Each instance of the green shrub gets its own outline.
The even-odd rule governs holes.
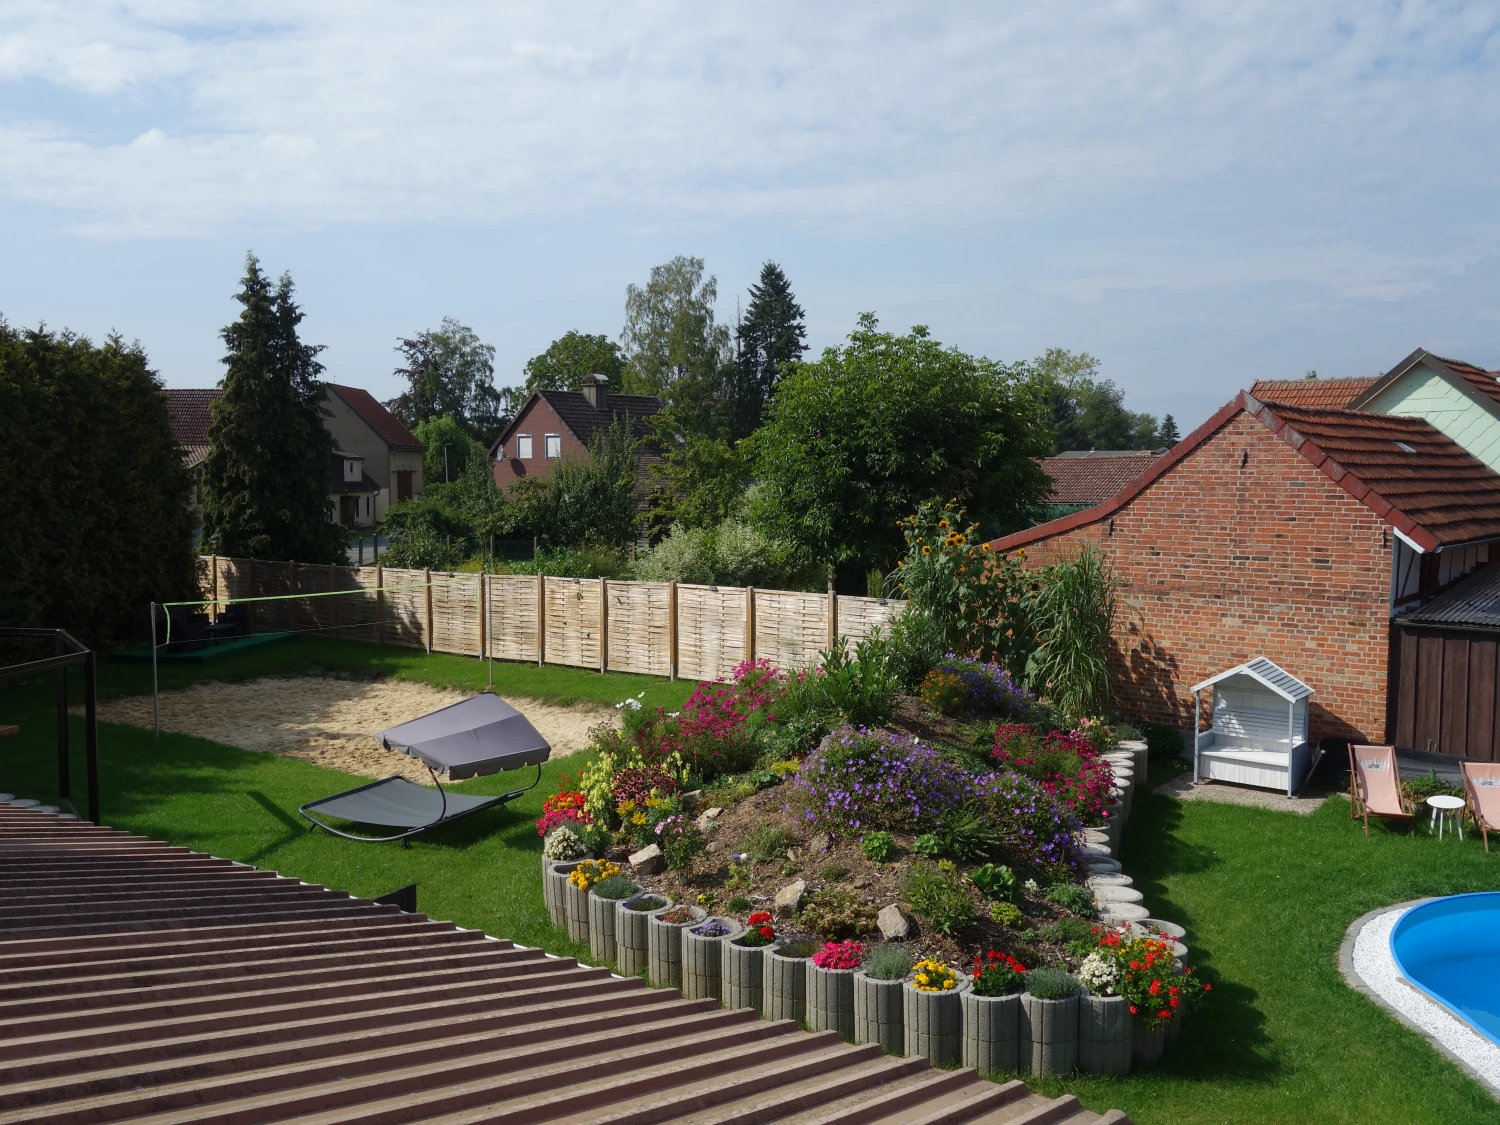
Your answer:
[[[855,645],[853,655],[849,653],[846,639],[840,637],[834,647],[819,654],[823,675],[806,677],[819,684],[831,710],[835,712],[843,723],[872,728],[883,726],[894,712],[898,685],[892,664],[890,642],[882,637],[879,627],[875,627]]]
[[[926,674],[919,687],[920,698],[929,707],[945,715],[954,715],[967,708],[970,697],[968,686],[955,674],[936,668]]]
[[[769,862],[783,857],[795,841],[787,832],[763,820],[746,836],[744,842],[744,852],[753,862]]]
[[[1406,795],[1418,804],[1425,802],[1427,798],[1436,795],[1448,795],[1462,798],[1466,795],[1462,786],[1449,783],[1437,777],[1435,769],[1430,769],[1428,777],[1401,781],[1401,786]]]
[[[970,879],[978,889],[990,899],[1004,901],[1012,900],[1017,892],[1018,882],[1013,870],[1004,864],[986,863],[970,872]]]
[[[991,905],[990,917],[995,922],[1010,928],[1017,928],[1024,923],[1025,917],[1017,906],[1009,902],[997,902]]]
[[[845,865],[837,862],[824,863],[816,870],[819,877],[829,882],[836,882],[842,880],[850,873],[850,869]]]
[[[1151,722],[1139,722],[1138,725],[1148,745],[1148,752],[1151,760],[1165,762],[1181,762],[1183,746],[1181,733],[1170,725]]]
[[[938,836],[930,833],[919,835],[913,840],[912,849],[919,854],[929,858],[936,858],[945,851],[942,839]]]
[[[1043,896],[1045,900],[1070,911],[1088,917],[1094,916],[1095,906],[1092,894],[1087,887],[1072,883],[1057,883],[1048,887]]]
[[[1002,827],[976,802],[968,802],[946,817],[939,829],[943,850],[958,859],[967,862],[982,860],[1002,852],[1006,842]]]
[[[909,604],[891,624],[891,668],[900,689],[908,693],[915,692],[928,674],[946,654],[946,645],[943,631],[929,615]]]
[[[1087,941],[1091,947],[1098,944],[1094,932],[1094,923],[1083,919],[1064,917],[1040,927],[1037,935],[1043,940],[1052,943],[1066,945],[1076,942]]]
[[[975,921],[977,916],[969,894],[955,873],[923,862],[912,867],[903,880],[902,890],[915,911],[939,934],[948,935]]]
[[[753,904],[750,899],[742,895],[738,895],[730,899],[727,904],[727,908],[730,912],[738,914],[752,910]]]
[[[1026,973],[1026,991],[1039,999],[1064,999],[1078,994],[1083,989],[1080,983],[1071,973],[1055,968],[1039,968]]]
[[[805,929],[830,940],[849,940],[875,931],[877,923],[877,912],[873,905],[853,893],[835,889],[827,889],[810,896],[801,909],[800,922]]]
[[[861,851],[865,858],[876,863],[884,863],[890,859],[895,849],[894,841],[891,833],[884,831],[872,831],[865,834],[860,844]]]
[[[863,970],[870,978],[884,981],[901,980],[909,974],[913,965],[913,958],[910,952],[903,947],[887,944],[876,945],[871,951],[864,962]]]
[[[592,892],[601,899],[618,900],[626,899],[637,893],[640,889],[639,885],[627,876],[621,874],[617,874],[600,881],[591,888]]]
[[[1032,602],[1032,616],[1036,629],[1037,644],[1026,663],[1027,683],[1050,697],[1065,713],[1076,717],[1105,715],[1110,703],[1110,679],[1107,657],[1115,648],[1112,634],[1117,585],[1105,555],[1095,547],[1083,546],[1076,553],[1046,567],[1037,574],[1037,589]]]

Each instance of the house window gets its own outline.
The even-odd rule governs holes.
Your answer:
[[[532,436],[528,434],[519,434],[516,439],[516,457],[523,460],[531,459],[533,455],[532,440]]]
[[[561,439],[560,435],[554,434],[549,434],[545,436],[545,453],[547,458],[558,458],[561,454]]]

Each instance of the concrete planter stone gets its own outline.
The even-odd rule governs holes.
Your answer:
[[[1148,1031],[1137,1018],[1132,1019],[1132,1058],[1137,1065],[1153,1065],[1160,1062],[1164,1051],[1168,1025],[1160,1025]]]
[[[588,888],[579,888],[570,881],[563,886],[567,929],[570,939],[581,943],[590,941],[589,894]]]
[[[969,981],[960,974],[953,989],[939,992],[919,991],[911,980],[903,982],[902,1000],[903,1006],[904,1054],[908,1057],[924,1057],[936,1066],[950,1066],[960,1062],[963,1055],[963,1017],[962,996],[969,988]]]
[[[676,907],[666,907],[651,913],[648,924],[648,952],[649,958],[648,979],[657,988],[682,988],[682,936],[685,929],[703,922],[708,917],[702,908],[692,906],[687,908],[690,916],[688,921],[677,923],[664,921],[662,915]]]
[[[577,867],[581,860],[573,861],[553,861],[547,871],[544,882],[550,893],[547,901],[549,916],[555,926],[566,927],[568,923],[566,889],[569,885],[568,876]]]
[[[858,1044],[877,1043],[889,1054],[900,1055],[905,1051],[903,988],[904,982],[900,980],[876,980],[857,970],[853,979],[854,1025],[854,1042]]]
[[[1178,924],[1154,918],[1147,918],[1142,922],[1148,929],[1156,931],[1178,942],[1185,942],[1186,930]]]
[[[807,979],[811,956],[821,944],[811,938],[789,937],[775,944],[765,959],[764,1018],[773,1020],[786,1019],[801,1023],[806,1020]],[[802,951],[802,956],[790,955]]]
[[[744,934],[724,941],[721,953],[721,1003],[726,1009],[751,1008],[765,1016],[764,990],[766,953],[775,945],[751,946],[743,944]]]
[[[1119,996],[1108,997],[1085,994],[1079,997],[1079,1024],[1078,1067],[1087,1074],[1124,1076],[1129,1073],[1133,1050],[1133,1020],[1130,1014],[1128,1000]]]
[[[854,1042],[855,1015],[854,1010],[854,969],[821,969],[809,959],[806,968],[806,1021],[811,1032],[829,1030],[837,1032],[846,1042]]]
[[[616,933],[617,927],[616,913],[620,900],[599,898],[591,889],[588,894],[589,938],[591,952],[595,960],[602,964],[615,962],[617,958]]]
[[[1023,1072],[1041,1076],[1066,1075],[1076,1069],[1078,1054],[1079,1016],[1079,997],[1075,995],[1062,999],[1043,999],[1024,992],[1021,998],[1020,1038],[1020,1068]]]
[[[1134,766],[1138,775],[1144,776],[1148,766],[1149,748],[1145,740],[1122,740],[1116,744],[1116,750],[1122,752],[1129,752],[1133,760]]]
[[[651,912],[667,907],[653,907],[651,911],[631,910],[628,905],[648,896],[639,895],[622,901],[616,908],[616,965],[622,976],[638,976],[647,970],[649,962],[649,925]],[[673,901],[663,895],[650,895],[651,898],[663,900],[669,907]]]
[[[723,936],[703,936],[694,932],[699,926],[688,926],[681,935],[681,987],[684,997],[690,999],[711,998],[718,1001],[723,999],[722,969],[726,941],[745,933],[743,925],[733,918],[711,917],[705,921],[722,923],[729,931]]]
[[[1003,996],[980,996],[970,988],[961,993],[963,1035],[962,1064],[978,1071],[981,1075],[1015,1071],[1019,1069],[1020,1015],[1021,998],[1019,993]]]

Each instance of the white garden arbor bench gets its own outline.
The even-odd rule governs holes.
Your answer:
[[[1314,690],[1263,656],[1224,671],[1194,686],[1195,702],[1194,780],[1205,778],[1284,791],[1290,798],[1302,785],[1316,763],[1309,746],[1308,701]],[[1212,690],[1212,724],[1209,730],[1202,730],[1203,691]]]

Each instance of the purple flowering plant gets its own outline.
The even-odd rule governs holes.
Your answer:
[[[821,827],[845,832],[882,829],[928,831],[940,828],[944,817],[960,805],[973,789],[972,775],[914,738],[883,730],[868,731],[861,727],[845,726],[834,730],[804,761],[792,788],[806,807],[805,817]]]
[[[1013,715],[1033,699],[1028,692],[1014,682],[1008,672],[997,663],[980,661],[962,657],[950,652],[937,666],[936,670],[957,677],[967,690],[970,711]]]

